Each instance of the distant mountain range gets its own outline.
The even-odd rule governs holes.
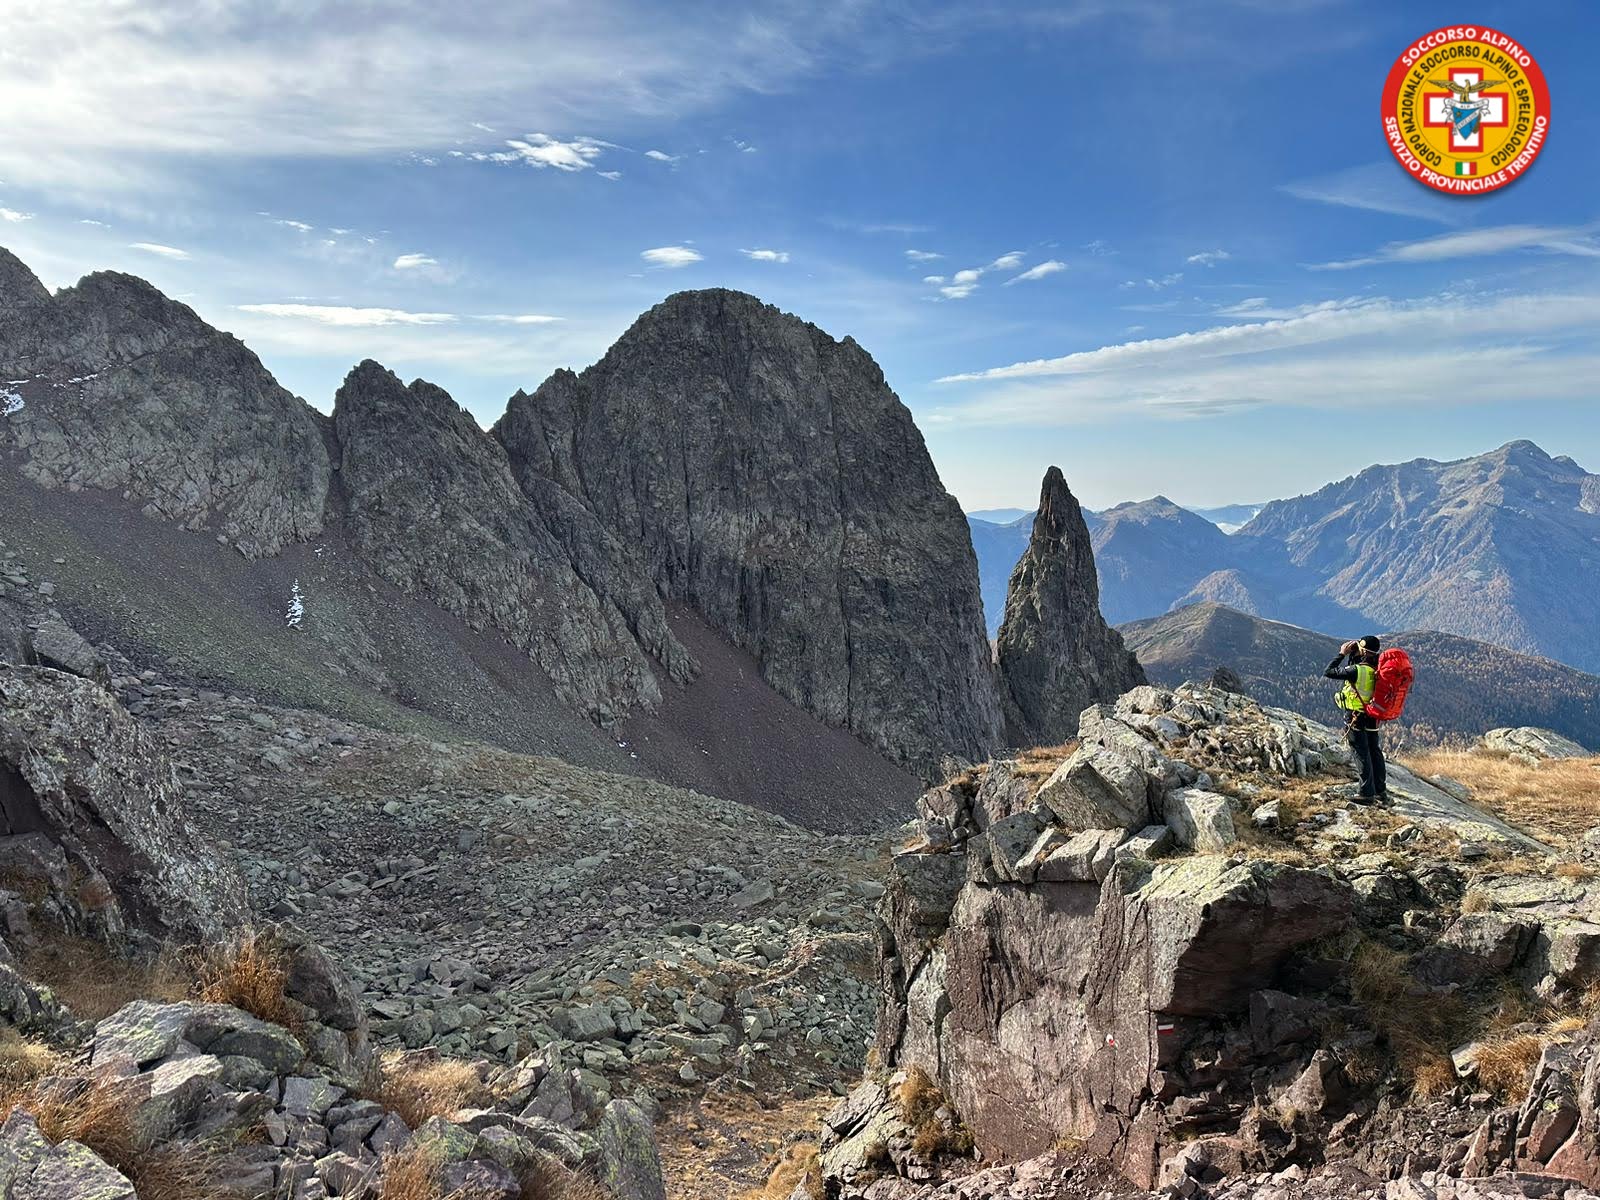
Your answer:
[[[1593,592],[1600,575],[1600,480],[1567,457],[1552,457],[1530,441],[1515,441],[1483,455],[1451,462],[1427,460],[1373,467],[1307,495],[1268,503],[1233,535],[1163,497],[1119,506],[1090,518],[1104,613],[1113,624],[1150,617],[1201,601],[1213,601],[1256,615],[1342,636],[1378,628],[1432,628],[1600,672],[1600,631],[1592,617]],[[973,534],[987,606],[992,574],[1008,572],[1012,561],[990,564],[985,557],[1010,555],[1019,533],[988,531]]]
[[[1520,654],[1481,641],[1438,632],[1413,630],[1382,634],[1386,645],[1400,645],[1411,654],[1417,675],[1400,728],[1423,739],[1474,738],[1488,728],[1500,725],[1535,725],[1553,729],[1589,747],[1600,749],[1600,678],[1544,658]],[[1128,647],[1134,651],[1152,682],[1171,686],[1188,679],[1208,679],[1219,665],[1233,669],[1252,698],[1329,722],[1337,718],[1332,699],[1336,686],[1321,675],[1337,652],[1341,639],[1284,623],[1267,620],[1211,602],[1201,602],[1155,618],[1132,622],[1119,627]]]

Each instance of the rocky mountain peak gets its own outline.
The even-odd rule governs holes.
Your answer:
[[[17,309],[49,299],[49,292],[29,268],[9,250],[0,246],[0,311]]]
[[[972,756],[995,744],[999,727],[971,543],[960,508],[943,487],[911,416],[864,350],[742,292],[710,289],[674,294],[640,317],[599,362],[579,375],[559,371],[531,396],[518,395],[495,429],[526,491],[541,476],[576,497],[631,549],[664,597],[687,605],[760,663],[764,678],[779,692],[828,723],[849,729],[901,761],[929,767],[946,750]]]
[[[1143,673],[1117,632],[1107,626],[1100,612],[1093,548],[1082,510],[1059,468],[1052,466],[1044,478],[1030,543],[1013,572],[996,648],[1008,742],[1014,746],[1058,742],[1071,735],[1083,710],[1097,701],[1109,699],[1144,681]]]

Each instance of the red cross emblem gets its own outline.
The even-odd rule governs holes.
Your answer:
[[[1423,93],[1424,123],[1429,128],[1450,128],[1449,145],[1452,152],[1467,153],[1481,151],[1483,147],[1482,127],[1503,127],[1509,125],[1508,96],[1503,93],[1486,93],[1482,89],[1507,86],[1504,80],[1484,81],[1482,68],[1465,67],[1452,69],[1446,79],[1430,79],[1429,83],[1448,88],[1448,91]]]

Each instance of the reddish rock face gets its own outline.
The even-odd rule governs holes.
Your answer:
[[[901,1065],[915,1063],[939,1078],[987,1157],[1013,1160],[1040,1154],[1064,1137],[1086,1139],[1112,1156],[1132,1180],[1152,1183],[1167,1122],[1152,1100],[1179,1101],[1187,1089],[1171,1070],[1189,1039],[1215,1022],[1243,1021],[1253,992],[1266,986],[1293,949],[1344,927],[1352,911],[1349,889],[1326,875],[1276,864],[1203,857],[1155,864],[1132,858],[1117,862],[1104,882],[985,886],[968,882],[956,899],[940,944],[927,950],[928,871],[904,855],[886,908],[890,970],[904,972],[880,1035],[880,1049]]]

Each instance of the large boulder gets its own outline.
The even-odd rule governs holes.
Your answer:
[[[1153,1079],[1192,1032],[1221,1017],[1246,1018],[1251,993],[1267,985],[1292,951],[1345,927],[1353,910],[1350,889],[1329,875],[1270,862],[1243,862],[1210,856],[1153,863],[1133,857],[1111,863],[1103,884],[1039,882],[1029,886],[966,886],[959,894],[944,935],[935,948],[918,945],[895,903],[888,906],[884,950],[901,969],[891,972],[877,1048],[888,1064],[920,1066],[940,1082],[987,1157],[1020,1158],[1041,1152],[1062,1138],[1091,1139],[1136,1180],[1153,1179],[1157,1143],[1140,1132],[1149,1122]]]
[[[211,940],[245,919],[244,885],[235,867],[198,837],[186,820],[182,785],[160,745],[105,689],[88,680],[48,668],[0,664],[0,839],[41,833],[64,848],[83,874],[100,883],[78,889],[78,902],[112,923],[114,907],[136,928],[161,937]]]
[[[1479,741],[1484,750],[1537,761],[1590,757],[1593,753],[1578,743],[1549,729],[1534,727],[1502,727],[1487,731]]]

